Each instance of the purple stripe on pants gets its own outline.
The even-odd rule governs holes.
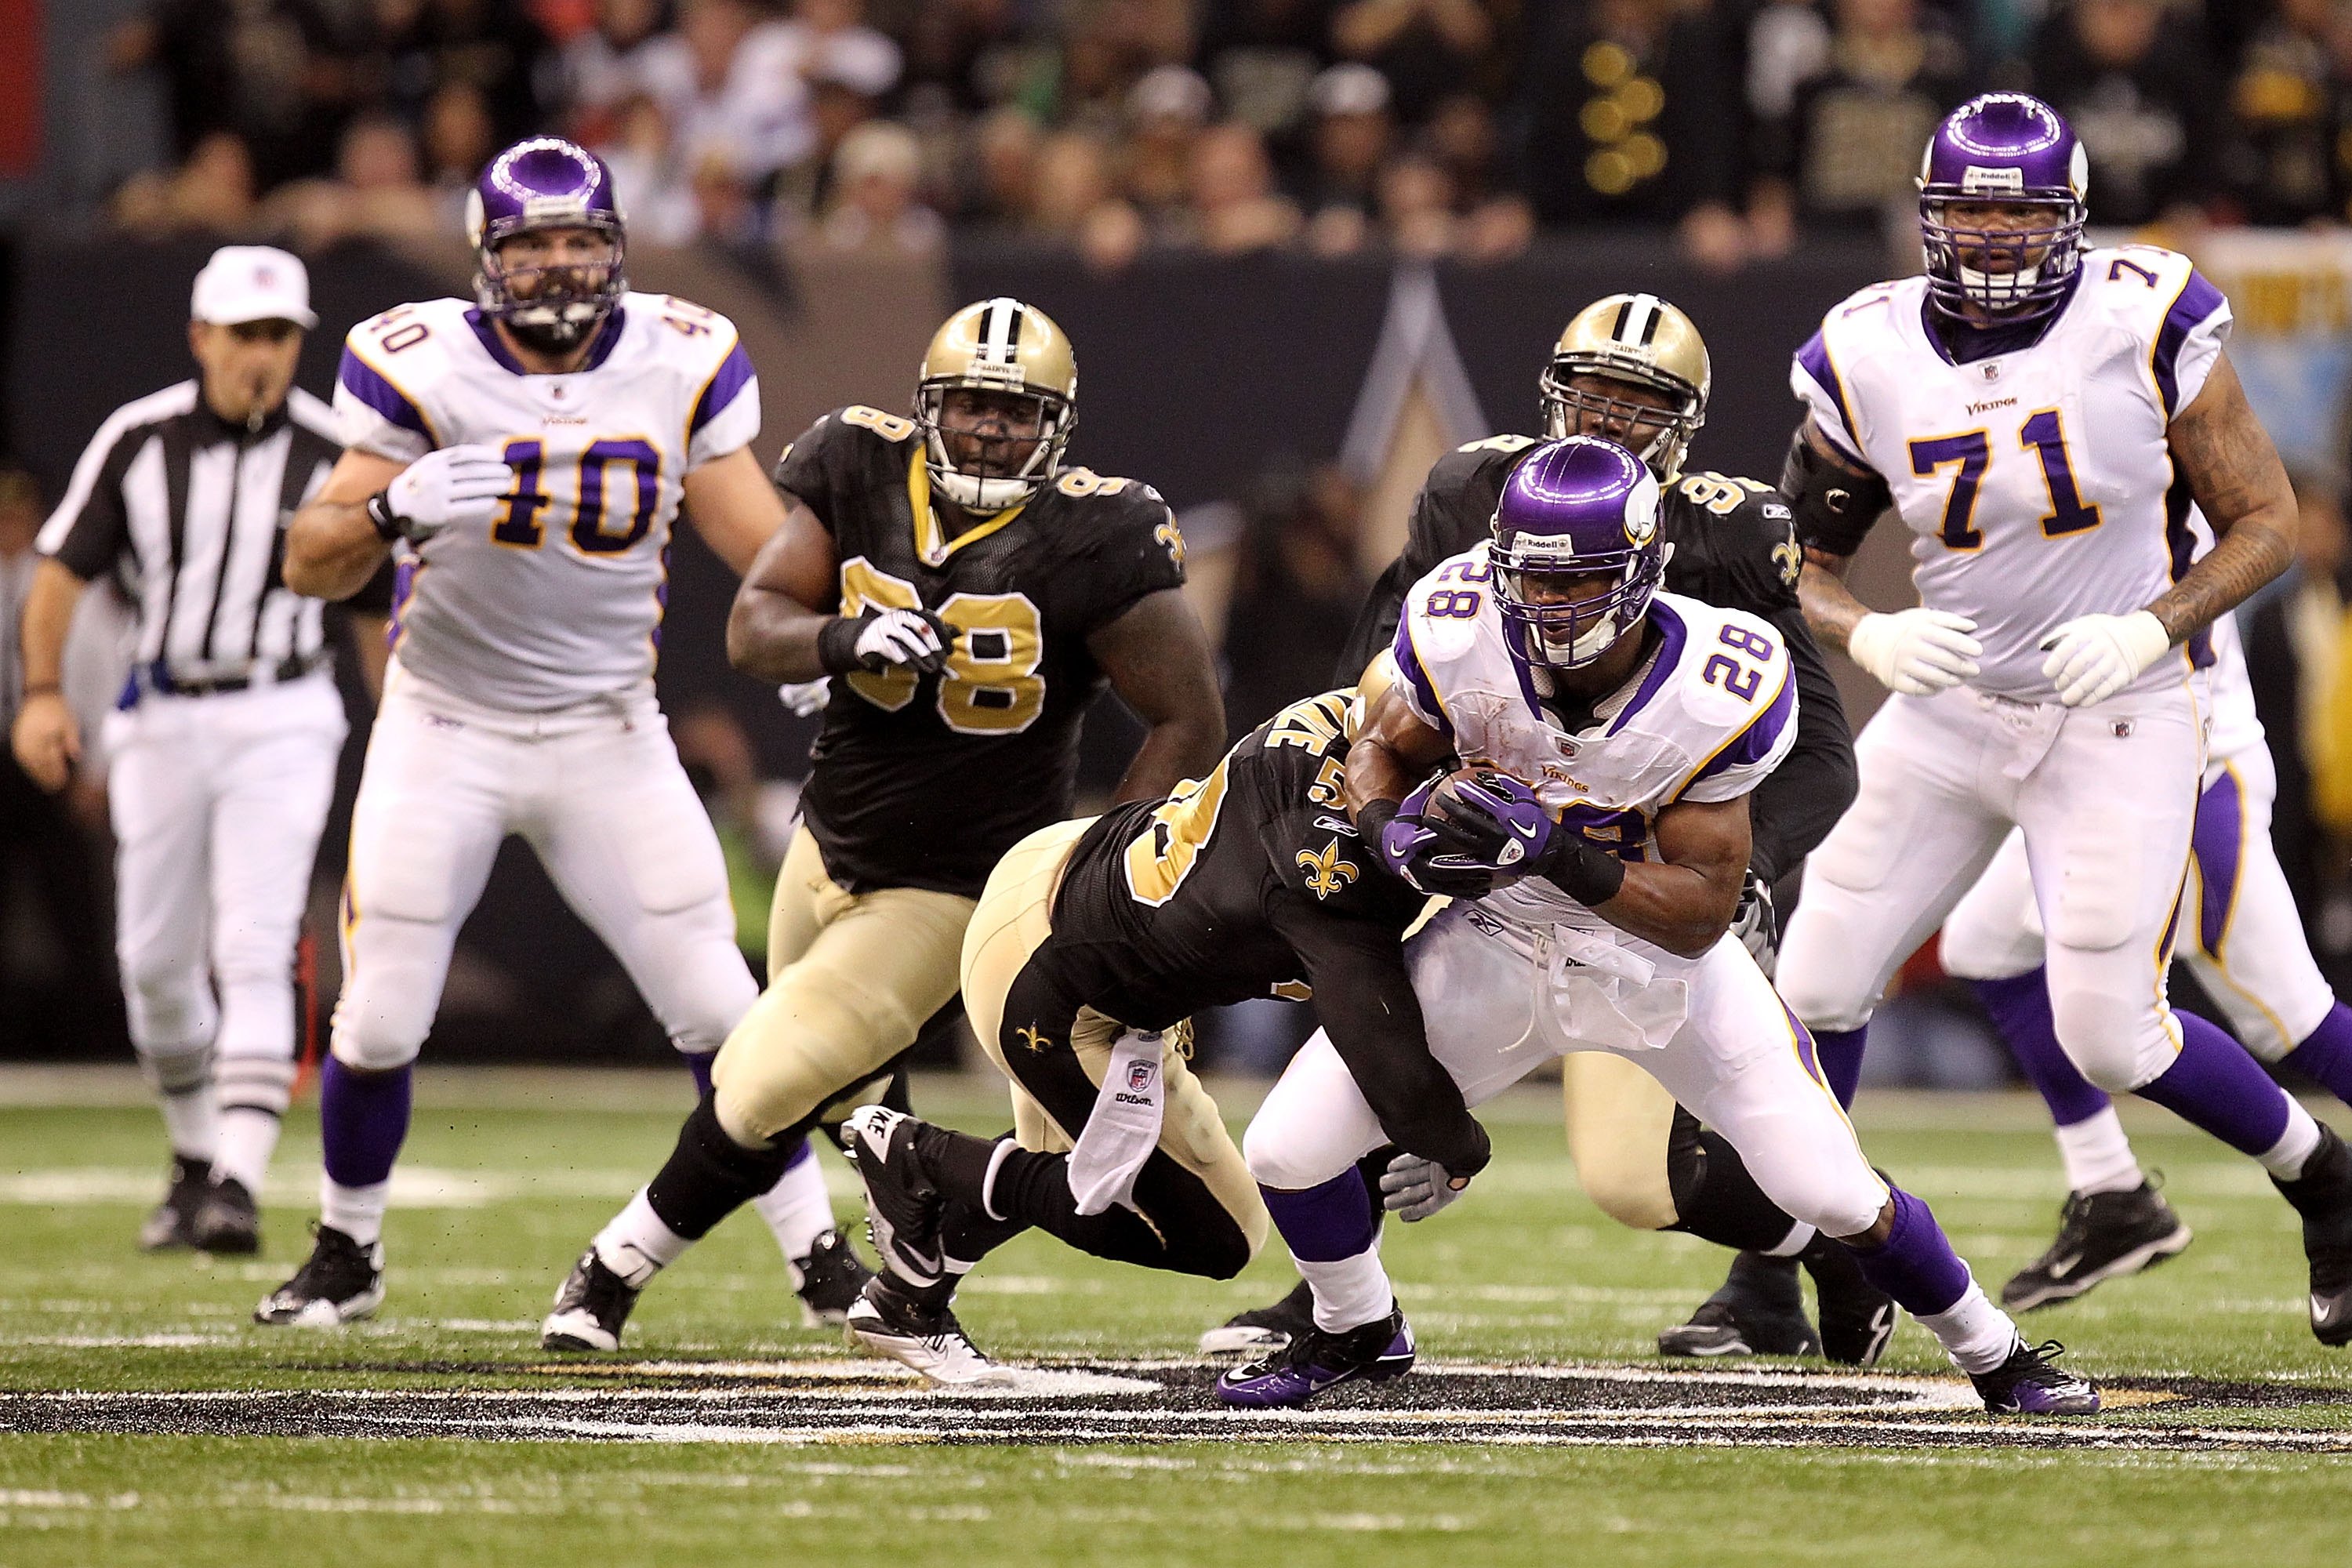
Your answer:
[[[2233,773],[2227,772],[2201,794],[2195,816],[2192,847],[2203,889],[2200,919],[2200,945],[2205,952],[2218,954],[2238,895],[2243,854],[2244,805],[2241,783]]]

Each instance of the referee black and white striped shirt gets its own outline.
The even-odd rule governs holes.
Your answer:
[[[289,679],[323,662],[328,654],[322,602],[289,592],[282,578],[285,529],[293,513],[322,482],[341,451],[330,405],[299,388],[255,427],[227,422],[210,410],[193,378],[121,406],[104,423],[77,464],[67,493],[40,532],[37,548],[86,582],[113,572],[138,609],[134,677],[150,690],[202,692]]]

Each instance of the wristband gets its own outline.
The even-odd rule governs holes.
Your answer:
[[[1548,874],[1554,885],[1588,908],[1595,908],[1617,895],[1626,877],[1625,862],[1579,837],[1571,838],[1570,850]]]
[[[62,686],[58,681],[26,682],[21,689],[21,696],[25,698],[50,695],[61,695]]]
[[[1383,798],[1374,798],[1358,810],[1354,818],[1360,836],[1377,849],[1385,828],[1398,815],[1400,803]]]
[[[856,616],[834,618],[821,627],[816,638],[816,650],[820,666],[830,675],[845,675],[865,668],[856,650],[856,641],[871,616],[871,612]]]
[[[366,511],[373,530],[382,541],[389,544],[403,536],[405,531],[405,521],[391,510],[387,490],[376,492],[366,501]]]

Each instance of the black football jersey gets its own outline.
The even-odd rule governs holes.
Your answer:
[[[1770,883],[1792,871],[1829,831],[1854,795],[1852,738],[1833,679],[1801,613],[1796,593],[1802,560],[1787,500],[1769,485],[1711,472],[1686,472],[1661,489],[1661,529],[1673,549],[1665,572],[1664,587],[1715,605],[1748,611],[1771,622],[1786,638],[1799,690],[1799,735],[1790,756],[1751,795],[1751,869]],[[1509,473],[1536,439],[1509,434],[1468,444],[1436,462],[1415,501],[1406,549],[1378,580],[1359,616],[1336,679],[1351,681],[1392,640],[1406,590],[1444,560],[1491,536],[1493,513]]]
[[[1074,847],[1055,900],[1052,936],[1031,962],[1049,966],[1061,992],[1134,1027],[1165,1028],[1202,1009],[1273,994],[1311,999],[1327,1031],[1393,1142],[1463,1173],[1485,1163],[1485,1139],[1450,1078],[1430,1055],[1402,950],[1402,937],[1428,900],[1386,872],[1351,824],[1343,804],[1349,690],[1298,701],[1243,739],[1207,777],[1161,801],[1129,803],[1102,816]]]
[[[911,419],[854,405],[825,415],[787,449],[775,472],[777,485],[807,506],[832,536],[838,563],[839,610],[925,607],[958,629],[946,672],[934,676],[902,670],[835,677],[802,806],[833,879],[853,892],[907,886],[977,897],[995,863],[1019,838],[1071,813],[1081,720],[1106,681],[1087,647],[1088,637],[1147,595],[1183,584],[1182,543],[1165,501],[1146,483],[1067,469],[1021,506],[947,536],[931,504],[922,442]]]

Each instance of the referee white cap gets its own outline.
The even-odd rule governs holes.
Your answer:
[[[268,320],[289,320],[307,330],[317,326],[317,317],[310,308],[307,269],[298,258],[281,249],[258,246],[231,246],[218,248],[195,278],[192,300],[192,319],[226,326]]]

